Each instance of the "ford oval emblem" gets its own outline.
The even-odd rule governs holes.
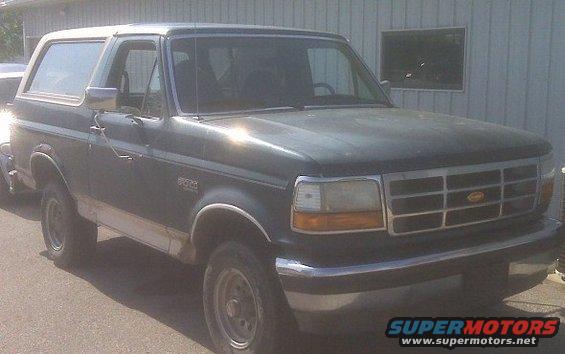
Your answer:
[[[467,200],[472,203],[479,203],[484,201],[485,199],[485,195],[483,192],[479,191],[475,191],[467,195]]]

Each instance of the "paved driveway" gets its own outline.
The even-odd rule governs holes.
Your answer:
[[[46,257],[40,228],[37,198],[28,197],[0,210],[0,352],[143,352],[210,353],[212,348],[204,321],[201,305],[201,272],[181,265],[168,257],[139,244],[104,230],[101,234],[96,264],[88,269],[69,272],[56,268]],[[429,309],[429,316],[449,315],[482,316],[558,316],[565,320],[565,285],[557,280],[546,280],[542,285],[508,299],[502,305],[472,311],[457,306]],[[382,334],[369,335],[365,334],[345,338],[302,336],[297,342],[297,348],[304,353],[372,353],[398,351],[397,341],[385,338]],[[565,327],[557,338],[542,340],[543,351],[561,352],[565,346]]]

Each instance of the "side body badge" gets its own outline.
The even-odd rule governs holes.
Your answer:
[[[197,193],[198,191],[199,186],[198,181],[193,180],[185,177],[178,177],[177,183],[178,183],[179,190],[183,192],[192,192]]]

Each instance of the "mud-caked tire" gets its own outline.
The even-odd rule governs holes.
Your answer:
[[[229,241],[217,247],[210,257],[205,274],[204,283],[204,311],[210,334],[216,348],[222,353],[258,353],[265,354],[287,352],[281,348],[285,348],[288,344],[283,343],[283,339],[288,339],[293,332],[292,325],[288,324],[289,314],[287,306],[282,299],[282,292],[268,266],[251,248],[237,242]]]
[[[54,181],[47,184],[43,191],[43,195],[41,205],[41,221],[44,241],[46,246],[49,257],[59,267],[65,268],[90,264],[95,253],[98,233],[97,225],[81,217],[77,212],[75,204],[67,189],[62,183]]]

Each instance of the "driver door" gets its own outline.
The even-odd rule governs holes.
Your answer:
[[[119,107],[117,111],[98,113],[91,128],[89,161],[91,195],[95,201],[95,213],[99,223],[161,250],[168,251],[169,241],[165,228],[158,225],[164,224],[163,213],[165,209],[164,170],[155,159],[154,149],[165,143],[162,132],[165,123],[163,111],[164,94],[161,63],[159,56],[159,38],[148,37],[134,40],[128,39],[119,40],[116,47],[115,59],[109,74],[105,87],[114,87],[120,89]]]

